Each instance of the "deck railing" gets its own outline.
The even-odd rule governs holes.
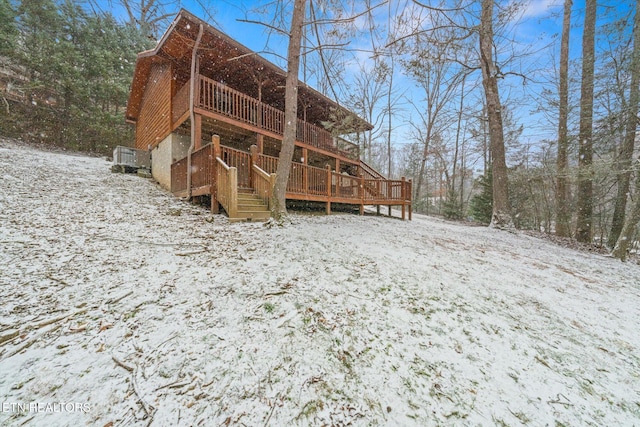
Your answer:
[[[278,161],[279,159],[276,157],[260,154],[258,154],[258,158],[257,162],[258,166],[266,172],[271,174],[276,172]]]
[[[192,154],[192,195],[212,194],[231,217],[237,213],[237,195],[239,187],[252,188],[261,199],[268,205],[270,201],[275,181],[278,159],[274,157],[258,154],[255,145],[250,153],[220,145],[216,136],[213,143],[203,147]],[[398,180],[358,177],[333,171],[328,166],[324,169],[293,161],[287,186],[287,197],[330,202],[359,204],[362,210],[364,205],[376,205],[385,204],[402,206],[403,218],[406,207],[411,205],[412,182],[404,179]],[[172,193],[186,193],[187,157],[171,164]]]
[[[284,112],[277,109],[230,87],[204,76],[200,76],[197,87],[198,91],[195,98],[195,106],[210,111],[225,115],[241,122],[246,123],[282,136],[284,131]],[[340,144],[335,141],[331,133],[326,130],[302,120],[298,118],[297,125],[297,133],[296,137],[298,141],[326,151],[339,154],[354,159],[358,159],[360,149],[357,145],[340,138]]]
[[[187,190],[187,159],[186,157],[175,162],[171,166],[171,193],[177,193],[182,192]]]
[[[362,200],[361,186],[362,180],[363,179],[340,173],[332,172],[332,187],[334,188],[333,195],[335,197]]]
[[[213,185],[214,181],[214,174],[213,151],[212,145],[209,144],[192,153],[191,167],[192,171],[192,189],[204,188]]]
[[[384,176],[375,169],[363,161],[360,161],[359,168],[359,172],[358,174],[363,176],[367,179],[386,179]]]
[[[220,157],[216,157],[217,167],[217,195],[218,201],[223,207],[230,218],[236,216],[238,203],[237,194],[237,168],[228,166]]]
[[[271,198],[273,194],[273,187],[274,189],[276,174],[269,174],[263,170],[257,165],[252,164],[252,172],[254,188],[257,196],[262,200],[265,205],[269,208],[271,207]]]
[[[225,146],[220,146],[221,154],[221,159],[228,165],[237,169],[238,181],[237,180],[239,186],[245,188],[251,188],[250,175],[251,158],[250,153]]]

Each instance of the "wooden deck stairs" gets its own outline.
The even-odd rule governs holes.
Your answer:
[[[267,221],[270,217],[270,212],[268,206],[263,201],[255,192],[252,188],[239,188],[237,196],[237,210],[233,216],[229,216],[229,221]]]

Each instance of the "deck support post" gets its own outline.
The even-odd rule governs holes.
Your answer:
[[[219,213],[219,208],[217,182],[217,168],[219,167],[216,158],[220,157],[221,153],[220,142],[220,138],[217,134],[212,136],[213,156],[213,171],[214,181],[211,187],[211,209],[212,213]]]
[[[261,134],[257,134],[256,137],[256,142],[257,150],[259,154],[264,154],[264,136]]]
[[[198,114],[194,114],[194,151],[200,149],[202,145],[202,115]]]
[[[192,175],[191,166],[192,154],[195,148],[195,102],[197,86],[196,87],[198,65],[197,60],[197,52],[203,33],[203,25],[199,24],[199,32],[192,51],[190,78],[190,86],[189,103],[191,126],[191,143],[187,152],[187,172],[186,177],[188,198],[191,198]]]
[[[303,167],[303,187],[306,193],[308,194],[309,190],[308,181],[308,171],[307,167]],[[303,147],[302,150],[302,162],[305,166],[308,165],[308,149]]]
[[[403,176],[401,179],[401,194],[402,204],[401,208],[402,212],[402,220],[405,220],[406,212],[406,206],[405,202],[406,198],[405,199],[406,182],[406,178]]]
[[[412,205],[411,201],[412,191],[412,179],[409,179],[408,182],[407,192],[405,194],[405,200],[408,194],[409,198],[408,209],[408,218],[410,222],[412,219]]]
[[[326,214],[329,215],[331,214],[331,196],[332,190],[331,192],[332,182],[332,176],[330,164],[326,166],[327,172],[327,197],[326,210]]]
[[[219,135],[213,135],[212,138],[212,142],[214,153],[214,158],[220,157],[221,156],[221,152],[220,139]]]
[[[380,216],[380,205],[376,205],[376,212],[377,216]]]
[[[365,190],[364,184],[365,182],[364,177],[365,176],[361,175],[359,181],[359,187],[361,203],[360,206],[360,215],[364,215],[364,210]]]
[[[388,181],[386,182],[387,190],[387,197],[391,198],[393,193],[393,188],[391,185],[390,181]],[[392,215],[392,206],[390,203],[388,206],[388,216],[391,217]]]

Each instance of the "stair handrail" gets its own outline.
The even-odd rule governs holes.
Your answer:
[[[220,157],[216,157],[216,161],[220,167],[217,167],[217,178],[216,182],[218,201],[226,211],[230,219],[237,215],[238,203],[237,170],[237,168],[228,166]]]
[[[366,177],[364,178],[371,179],[380,179],[384,180],[389,179],[379,172],[374,168],[362,160],[360,160],[360,168],[365,172],[370,175],[370,177]]]
[[[253,179],[253,183],[256,194],[268,208],[270,210],[271,206],[270,205],[272,195],[275,184],[276,174],[269,174],[262,169],[258,165],[254,164],[252,165]]]

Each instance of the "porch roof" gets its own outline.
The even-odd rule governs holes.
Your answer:
[[[178,82],[187,82],[190,76],[191,55],[199,29],[199,24],[203,24],[203,34],[199,48],[200,73],[221,82],[254,98],[258,99],[284,112],[284,98],[286,72],[274,64],[182,8],[155,48],[138,54],[126,112],[126,121],[136,122],[139,115],[145,86],[148,80],[152,63],[156,61],[171,61],[174,65],[174,76]],[[331,116],[339,116],[349,118],[344,122],[349,124],[349,129],[341,133],[357,132],[372,129],[372,125],[303,82],[299,82],[298,97],[298,115],[306,121],[319,125],[321,121],[328,121]]]

